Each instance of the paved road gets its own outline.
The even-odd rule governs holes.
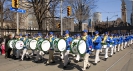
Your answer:
[[[4,59],[4,56],[0,56],[0,71],[81,71],[81,68],[83,64],[83,62],[76,63],[72,60],[71,59],[72,63],[68,66],[68,68],[64,70],[62,69],[63,65],[63,63],[58,60],[58,55],[56,55],[56,63],[49,66],[45,66],[45,64],[43,63],[33,63],[31,60],[27,61],[22,61],[10,59]],[[94,59],[93,55],[89,60],[91,64],[91,68],[86,71],[133,71],[133,51],[131,47],[129,47],[127,48],[122,51],[118,52],[114,55],[112,56],[114,57],[108,57],[110,58],[106,61],[104,61],[102,60],[104,56],[103,55],[102,53],[100,56],[101,60],[102,61],[95,66],[93,65]],[[46,61],[46,60],[48,57],[48,55],[43,56],[46,58],[44,61]],[[72,59],[72,58],[73,57],[69,58]]]

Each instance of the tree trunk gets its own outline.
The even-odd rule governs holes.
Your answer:
[[[83,22],[79,21],[79,30],[81,33],[82,29],[82,23]]]
[[[1,29],[4,29],[3,28],[3,5],[0,1],[0,12],[1,18],[0,19],[1,25]],[[0,32],[1,36],[4,36],[4,32],[1,30],[1,34]]]

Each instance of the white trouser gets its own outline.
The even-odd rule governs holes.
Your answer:
[[[100,51],[100,48],[99,50],[95,50],[96,53],[95,58],[95,62],[96,64],[99,60],[100,61],[99,55]]]
[[[80,59],[80,54],[77,54],[76,60],[79,61]]]
[[[111,54],[109,55],[113,55],[114,51],[114,46],[113,45],[109,48],[111,48]]]
[[[117,45],[115,45],[114,48],[114,53],[116,53],[116,49]]]
[[[21,52],[22,51],[17,49],[16,52],[16,58],[19,58]]]
[[[120,44],[118,44],[117,51],[121,50],[120,49]]]
[[[86,53],[84,57],[83,68],[85,71],[86,69],[86,67],[91,65],[90,64],[88,60],[89,60],[89,58],[90,54],[88,53]]]
[[[123,50],[123,43],[121,43],[121,47],[120,45],[121,50]]]
[[[105,58],[108,58],[108,51],[109,47],[106,47],[105,50]]]
[[[64,66],[66,66],[67,65],[69,61],[69,57],[68,57],[70,50],[66,50],[64,56]]]
[[[28,54],[27,49],[23,49],[23,52],[21,57],[22,61],[25,55],[26,55],[27,58],[29,57],[27,56],[29,53]]]
[[[127,42],[125,42],[124,47],[125,49],[127,45]]]
[[[41,51],[37,50],[37,55],[35,61],[38,61],[40,57],[41,60],[42,58],[42,56],[40,55],[45,54]]]

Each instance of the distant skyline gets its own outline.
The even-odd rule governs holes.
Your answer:
[[[100,0],[96,3],[97,7],[97,9],[96,7],[94,11],[97,12],[101,12],[102,16],[102,20],[105,21],[106,21],[108,16],[109,22],[111,20],[115,20],[120,17],[121,19],[121,0]]]

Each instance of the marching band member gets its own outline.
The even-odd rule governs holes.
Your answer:
[[[108,50],[110,47],[110,37],[109,37],[107,32],[105,33],[107,37],[106,38],[105,43],[106,41],[107,47],[105,49],[105,62],[107,60],[108,56]]]
[[[116,53],[117,41],[116,35],[114,35],[114,40],[113,38],[114,44],[114,55]]]
[[[32,62],[38,63],[40,57],[40,61],[42,58],[41,53],[43,53],[39,50],[37,50],[37,55],[34,61]],[[38,33],[38,37],[34,39],[38,40],[37,41],[42,39],[42,34],[40,33]]]
[[[64,67],[62,68],[66,68],[67,65],[70,64],[69,58],[68,55],[70,51],[70,45],[72,41],[72,39],[69,35],[69,31],[67,29],[65,32],[66,46],[67,44],[66,49],[65,55],[63,52],[64,60]]]
[[[17,49],[16,50],[16,59],[19,59],[21,50]],[[21,33],[19,36],[18,34],[18,40],[19,40],[23,41],[23,38]]]
[[[121,45],[120,43],[121,52],[123,49],[123,35],[121,35],[120,39]]]
[[[28,57],[26,54],[28,54],[26,44],[28,40],[28,34],[26,34],[23,40],[24,44],[23,51],[20,61],[23,61],[25,55],[26,55],[27,59]]]
[[[111,52],[110,56],[111,58],[114,53],[114,39],[113,34],[111,34],[110,39],[110,44]]]
[[[97,65],[98,62],[100,62],[99,54],[102,47],[101,44],[102,39],[101,38],[99,35],[99,32],[97,30],[95,33],[95,36],[93,40],[94,48],[96,52],[95,58],[95,62],[94,65]]]
[[[50,65],[49,64],[52,59],[52,63],[56,62],[54,60],[54,55],[53,57],[54,51],[53,42],[55,38],[54,39],[53,32],[50,32],[50,38],[49,36],[50,45],[49,54],[49,58],[46,64],[46,65]]]
[[[91,38],[87,35],[88,31],[86,30],[83,31],[83,35],[82,39],[86,41],[87,48],[86,51],[84,58],[82,71],[83,70],[85,70],[91,66],[88,60],[89,60],[89,57],[91,52],[92,46],[92,42]]]
[[[80,54],[77,54],[76,60],[77,62],[81,61],[80,58]],[[77,38],[76,39],[80,40],[81,39],[79,34],[77,34]]]
[[[118,35],[117,39],[118,43],[118,49],[117,49],[119,53],[120,48],[121,40],[121,39],[119,35]]]

